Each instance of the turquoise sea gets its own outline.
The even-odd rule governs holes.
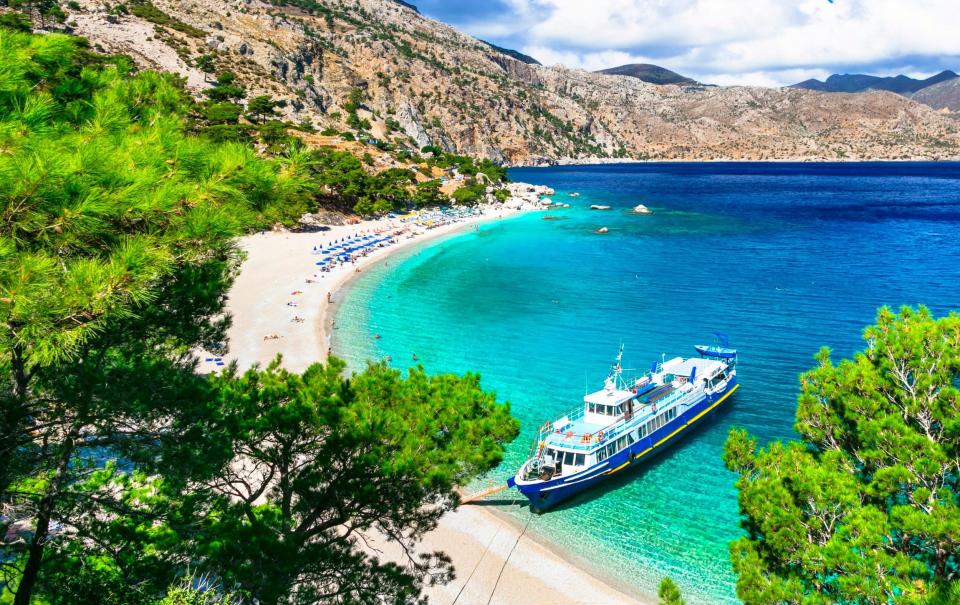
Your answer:
[[[740,533],[733,475],[724,469],[720,454],[730,427],[743,426],[762,440],[791,438],[799,374],[813,365],[813,355],[824,345],[843,358],[862,347],[861,332],[881,305],[926,304],[938,315],[960,308],[960,164],[777,164],[671,163],[510,170],[511,179],[555,187],[555,201],[570,202],[573,208],[548,212],[562,220],[543,220],[540,212],[494,223],[402,253],[358,279],[338,312],[333,350],[358,369],[366,359],[391,356],[396,367],[413,365],[412,355],[431,372],[480,372],[484,386],[510,402],[523,430],[492,480],[505,480],[526,457],[537,426],[577,405],[586,388],[597,390],[621,343],[625,344],[625,368],[646,368],[662,355],[693,355],[692,344],[712,341],[712,332],[724,332],[741,352],[740,389],[725,410],[654,461],[531,521],[529,530],[639,592],[654,593],[661,575],[675,578],[692,604],[736,602],[727,544]],[[498,507],[526,523],[530,512],[507,496]],[[654,209],[653,216],[632,216],[627,210],[640,202]],[[589,204],[612,205],[611,211],[589,211]],[[608,235],[592,233],[606,225]]]

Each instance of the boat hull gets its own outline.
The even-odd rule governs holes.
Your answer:
[[[615,476],[639,466],[676,443],[692,428],[714,413],[739,387],[734,376],[723,391],[706,396],[674,420],[599,464],[576,474],[547,481],[526,482],[509,479],[508,485],[515,487],[529,499],[532,508],[538,512],[547,511],[573,496]]]

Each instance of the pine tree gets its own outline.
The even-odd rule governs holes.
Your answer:
[[[150,72],[131,77],[123,60],[108,60],[83,51],[75,38],[57,35],[35,36],[0,28],[0,199],[5,219],[0,231],[0,365],[5,380],[0,399],[0,498],[15,514],[6,524],[29,523],[35,529],[22,547],[14,545],[16,605],[26,605],[38,583],[53,532],[68,521],[77,529],[97,508],[119,506],[113,495],[124,492],[116,482],[94,485],[82,479],[90,475],[89,460],[104,448],[129,449],[128,456],[148,458],[158,465],[186,444],[203,447],[189,439],[189,426],[176,424],[207,389],[194,375],[189,350],[223,341],[222,313],[226,288],[239,259],[231,238],[246,228],[298,216],[310,194],[299,162],[261,159],[240,145],[217,145],[186,135],[183,118],[191,102],[169,77]],[[175,448],[162,451],[172,429],[182,430]]]
[[[737,592],[746,605],[845,603],[886,605],[952,602],[960,587],[960,314],[934,319],[927,309],[904,308],[897,314],[881,308],[875,325],[865,329],[866,350],[835,365],[826,349],[817,356],[819,366],[802,376],[796,428],[802,440],[786,443],[775,442],[758,451],[754,440],[741,430],[733,430],[726,446],[725,463],[741,475],[737,484],[746,535],[731,546],[734,567],[738,574]]]
[[[685,601],[683,599],[679,589],[673,580],[669,577],[664,577],[661,582],[658,590],[658,594],[660,601],[660,605],[685,605]]]

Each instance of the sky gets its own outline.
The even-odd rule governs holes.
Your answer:
[[[960,0],[412,0],[421,12],[483,40],[526,53],[545,64],[596,70],[631,63],[653,63],[710,84],[780,86],[837,73],[860,73],[925,77],[949,68],[960,73]]]

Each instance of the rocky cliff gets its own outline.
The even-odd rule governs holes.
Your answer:
[[[213,54],[218,68],[234,71],[252,95],[267,94],[288,100],[288,118],[342,131],[350,114],[370,122],[366,136],[412,147],[433,146],[513,164],[617,159],[923,159],[960,157],[960,120],[890,92],[831,94],[805,90],[743,87],[659,86],[626,76],[606,75],[524,62],[391,0],[274,0],[273,4],[250,0],[136,0],[126,12],[105,13],[99,0],[79,0],[79,10],[69,10],[68,24],[102,49],[130,54],[140,65],[179,72],[196,93],[209,86],[208,77],[193,66],[200,55]],[[348,103],[352,91],[362,91],[359,104]]]

